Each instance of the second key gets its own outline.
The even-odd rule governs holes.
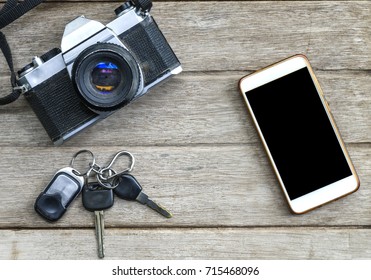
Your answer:
[[[135,201],[135,200],[145,205],[154,210],[163,216],[171,219],[172,215],[169,211],[159,204],[150,199],[143,191],[142,193],[142,188],[138,181],[131,175],[126,173],[120,176],[119,182],[116,188],[114,188],[114,192],[119,198],[127,200]]]

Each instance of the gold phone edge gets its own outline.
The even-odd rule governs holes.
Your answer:
[[[259,136],[261,143],[262,143],[269,160],[270,164],[274,171],[275,175],[284,194],[289,207],[290,211],[295,214],[304,214],[309,212],[322,206],[356,192],[360,186],[360,180],[343,140],[333,117],[328,103],[324,96],[322,89],[312,68],[308,59],[305,55],[301,54],[296,54],[267,66],[243,77],[238,82],[240,94],[242,95],[251,118],[252,118],[254,126]],[[283,184],[281,178],[272,158],[266,143],[260,129],[256,119],[249,105],[245,92],[243,92],[241,84],[243,83],[245,79],[258,73],[282,63],[288,60],[290,60],[297,57],[303,58],[311,76],[321,100],[323,106],[326,112],[331,124],[333,128],[338,141],[340,145],[353,175],[357,182],[357,186],[354,190],[336,198],[320,204],[305,211],[301,212],[295,212],[291,205],[291,201]]]

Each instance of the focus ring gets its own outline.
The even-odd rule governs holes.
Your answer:
[[[97,43],[85,49],[75,60],[72,71],[72,79],[77,93],[84,104],[92,110],[101,112],[106,111],[112,111],[120,108],[129,103],[138,92],[141,86],[142,81],[140,68],[135,59],[128,50],[118,45],[109,43]],[[102,62],[111,63],[117,65],[121,76],[122,82],[114,90],[103,93],[101,89],[97,89],[92,78],[95,67]]]

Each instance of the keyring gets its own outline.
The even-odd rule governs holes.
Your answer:
[[[92,158],[92,162],[91,162],[88,164],[89,168],[86,172],[83,173],[79,172],[80,174],[78,175],[83,176],[89,176],[91,171],[95,169],[94,168],[96,165],[96,160],[94,154],[89,150],[81,150],[74,154],[74,155],[72,158],[70,163],[70,167],[76,170],[74,167],[75,160],[76,160],[78,156],[84,153],[88,153]]]
[[[115,155],[111,161],[107,166],[102,168],[97,174],[97,178],[101,181],[106,181],[106,182],[116,178],[121,175],[125,173],[131,172],[133,168],[135,163],[135,159],[133,155],[130,152],[126,151],[120,151]],[[117,173],[114,169],[111,168],[118,158],[125,155],[129,157],[130,159],[130,163],[129,167]],[[104,173],[108,171],[113,171],[114,174],[107,177],[104,176]]]
[[[97,182],[103,187],[109,189],[114,189],[118,186],[119,182],[119,180],[118,180],[116,171],[112,170],[114,169],[109,169],[108,171],[114,174],[114,175],[109,176],[113,179],[109,180],[104,180],[106,181],[101,180],[100,175],[101,174],[97,173],[96,178]],[[110,182],[111,181],[113,182]]]

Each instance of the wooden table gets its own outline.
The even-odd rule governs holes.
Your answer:
[[[367,259],[371,258],[371,67],[371,1],[231,1],[221,2],[201,1],[155,1],[152,14],[182,63],[184,71],[146,96],[112,115],[109,119],[93,126],[60,147],[54,147],[23,96],[13,104],[0,108],[0,259],[97,259],[93,214],[83,209],[80,197],[75,200],[61,220],[55,223],[44,222],[33,210],[34,201],[57,170],[68,165],[73,154],[81,149],[89,149],[96,154],[98,162],[105,164],[117,151],[127,150],[135,154],[136,164],[133,172],[150,197],[172,210],[174,218],[166,219],[139,203],[117,200],[110,210],[105,211],[105,237],[106,259]],[[237,87],[239,78],[260,68],[297,53],[307,54],[316,73],[361,180],[361,189],[356,193],[304,215],[297,216],[290,213]],[[103,1],[80,2],[76,1],[48,1],[3,30],[13,50],[15,67],[19,69],[30,62],[31,58],[59,46],[65,24],[80,15],[107,23],[114,18],[114,10],[121,2]],[[6,61],[1,57],[0,79],[3,95],[10,91]]]

